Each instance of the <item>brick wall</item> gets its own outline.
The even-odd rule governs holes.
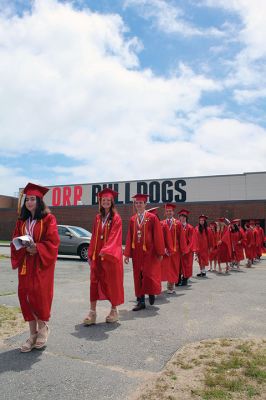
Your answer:
[[[186,203],[178,204],[178,210],[184,207],[191,212],[189,221],[192,225],[196,225],[198,222],[198,216],[202,213],[209,216],[209,221],[214,220],[219,217],[223,216],[229,219],[236,218],[240,218],[246,220],[250,218],[260,219],[263,224],[264,229],[265,227],[266,211],[266,201],[236,201],[234,202],[214,202]],[[53,212],[57,219],[58,224],[65,224],[81,226],[90,231],[92,230],[92,226],[95,215],[98,211],[98,206],[74,206],[72,207],[51,207],[51,211]],[[10,240],[17,218],[16,209],[0,209],[0,240]],[[118,205],[117,209],[120,214],[123,221],[123,239],[125,242],[126,233],[129,219],[132,214],[132,206],[124,205]],[[163,206],[158,204],[161,208],[159,214],[162,219],[163,217]],[[151,208],[156,206],[156,204],[149,204],[147,208]]]

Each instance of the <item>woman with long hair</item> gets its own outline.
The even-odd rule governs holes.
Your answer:
[[[196,259],[198,262],[200,269],[200,273],[197,274],[198,277],[206,277],[206,268],[209,264],[209,253],[212,247],[212,238],[211,234],[210,229],[207,224],[208,217],[204,215],[199,215],[199,224],[195,228],[195,241],[194,248]]]
[[[59,244],[59,239],[56,220],[44,202],[43,197],[50,189],[30,183],[24,189],[25,198],[16,225],[11,246],[11,261],[13,269],[18,269],[18,295],[23,316],[25,321],[29,323],[30,336],[21,348],[21,352],[29,352],[34,348],[39,349],[43,348],[46,344],[49,332],[48,323],[50,317],[53,295],[55,262],[56,262]]]
[[[118,313],[117,306],[124,303],[123,272],[122,239],[122,220],[115,208],[114,199],[118,193],[109,188],[105,188],[98,194],[99,202],[99,212],[95,217],[90,245],[88,251],[88,261],[91,269],[90,280],[90,310],[84,321],[84,325],[92,325],[96,323],[96,306],[98,300],[108,300],[111,304],[111,309],[109,314],[106,318],[106,323],[113,323],[118,321]]]
[[[212,247],[209,254],[210,267],[209,271],[212,272],[212,271],[216,272],[217,260],[217,240],[218,242],[217,235],[217,224],[214,222],[209,223],[212,240]],[[213,266],[213,262],[214,264],[214,269]]]
[[[226,266],[225,272],[228,273],[229,271],[229,264],[231,260],[231,246],[230,233],[227,227],[225,221],[227,220],[223,217],[219,218],[218,217],[217,226],[217,260],[219,269],[218,273],[220,274],[222,273],[222,269],[221,264],[225,262]]]
[[[231,222],[229,230],[230,230],[230,234],[232,249],[232,268],[235,264],[238,270],[239,268],[240,270],[240,261],[244,260],[245,256],[244,255],[245,235],[239,226],[240,222],[240,219],[235,219],[231,221]]]

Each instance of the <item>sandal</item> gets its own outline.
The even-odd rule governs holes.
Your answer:
[[[110,313],[106,318],[106,323],[113,323],[118,321],[119,317],[118,318],[118,313],[117,309],[111,309]]]
[[[30,335],[30,336],[22,346],[21,345],[20,351],[24,353],[29,352],[35,347],[37,336],[37,332],[36,334]]]
[[[84,320],[83,321],[83,322],[85,326],[88,326],[96,324],[96,311],[90,310],[88,316],[86,316]]]
[[[37,338],[35,346],[36,349],[41,349],[46,345],[50,331],[50,330],[47,324],[45,324],[43,328],[39,329],[38,333],[37,334]]]

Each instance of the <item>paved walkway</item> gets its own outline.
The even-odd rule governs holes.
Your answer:
[[[148,306],[146,310],[137,313],[130,311],[134,304],[133,283],[131,265],[125,268],[125,282],[126,302],[120,309],[120,324],[110,325],[103,322],[110,308],[107,302],[101,302],[98,308],[98,324],[91,327],[84,327],[81,322],[87,311],[89,299],[89,266],[77,259],[61,258],[57,262],[53,311],[53,317],[50,323],[51,335],[46,350],[22,354],[17,349],[20,343],[26,339],[26,333],[19,335],[6,341],[0,349],[0,375],[1,395],[3,399],[43,399],[108,399],[123,400],[134,391],[134,388],[155,372],[160,371],[175,351],[186,343],[197,341],[205,338],[266,336],[265,330],[266,324],[266,259],[249,270],[243,267],[241,272],[231,272],[228,276],[209,273],[207,279],[193,278],[188,288],[178,288],[176,295],[160,294],[154,306]],[[0,294],[6,291],[16,291],[16,272],[11,271],[9,259],[0,259],[1,271]],[[0,304],[18,305],[17,295],[0,296]],[[0,254],[5,252],[0,246]]]

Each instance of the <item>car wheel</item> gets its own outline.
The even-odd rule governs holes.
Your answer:
[[[78,251],[78,255],[79,255],[82,261],[87,261],[88,259],[88,245],[84,244],[85,245],[81,245]]]

